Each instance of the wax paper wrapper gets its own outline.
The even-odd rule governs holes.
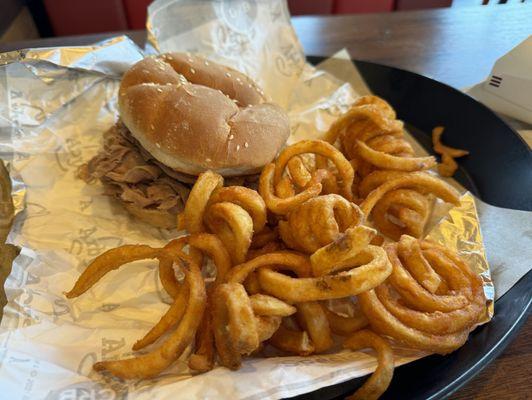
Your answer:
[[[154,379],[125,382],[99,375],[91,369],[94,361],[132,356],[131,345],[156,323],[171,301],[159,283],[155,262],[136,262],[111,273],[83,296],[73,300],[66,300],[62,292],[69,289],[90,260],[107,249],[128,243],[142,243],[160,247],[178,233],[152,228],[133,219],[118,205],[104,194],[101,185],[88,185],[75,177],[78,167],[95,155],[101,145],[102,133],[117,119],[116,96],[120,76],[126,68],[142,58],[142,52],[126,38],[120,37],[89,47],[44,49],[7,53],[0,56],[0,152],[11,173],[16,217],[7,241],[22,248],[5,285],[8,300],[0,327],[0,388],[10,398],[39,398],[58,399],[81,398],[108,399],[120,398],[153,399],[179,398],[256,399],[288,397],[365,375],[374,370],[376,363],[371,353],[344,351],[305,358],[295,357],[248,358],[236,373],[219,367],[203,375],[191,376],[186,366],[188,351],[170,368]],[[362,92],[356,70],[335,61],[316,69],[304,63],[304,55],[291,26],[284,1],[272,0],[256,2],[224,2],[156,1],[149,9],[150,51],[192,50],[245,71],[262,84],[267,94],[284,105],[291,118],[294,141],[307,137],[319,137],[328,127]],[[466,193],[460,208],[453,209],[435,224],[430,234],[432,238],[460,252],[483,277],[488,303],[486,321],[491,310],[494,293],[485,256],[473,197]],[[407,363],[425,354],[396,347],[396,365]]]

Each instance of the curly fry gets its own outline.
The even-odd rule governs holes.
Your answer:
[[[205,286],[201,274],[199,267],[191,260],[187,260],[185,264],[183,259],[181,262],[184,268],[185,277],[189,290],[188,304],[184,315],[175,331],[164,341],[160,347],[146,354],[127,359],[112,361],[103,361],[95,363],[93,367],[96,371],[101,371],[106,370],[118,377],[125,379],[133,379],[148,378],[157,375],[178,359],[182,353],[192,341],[199,324],[205,308],[206,298]]]

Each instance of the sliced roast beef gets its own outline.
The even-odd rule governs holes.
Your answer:
[[[117,198],[123,201],[128,211],[154,225],[167,228],[175,227],[177,214],[182,211],[189,192],[189,188],[174,178],[170,177],[154,161],[148,153],[140,150],[140,146],[133,142],[128,130],[122,123],[118,122],[104,134],[104,145],[100,152],[87,163],[80,168],[79,177],[90,183],[98,178],[104,185],[106,194]]]

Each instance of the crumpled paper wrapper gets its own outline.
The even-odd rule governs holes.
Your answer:
[[[5,285],[8,301],[0,327],[0,388],[11,398],[39,398],[56,399],[79,398],[188,398],[266,399],[292,396],[368,374],[376,368],[375,358],[365,352],[342,352],[305,358],[297,357],[246,359],[241,370],[234,372],[219,367],[206,374],[192,377],[186,366],[187,355],[155,379],[125,382],[102,376],[91,370],[96,360],[126,357],[132,354],[130,348],[163,314],[170,299],[161,287],[154,262],[135,262],[111,273],[86,294],[74,300],[66,300],[62,292],[69,289],[90,260],[107,249],[127,243],[142,243],[160,247],[177,233],[150,227],[134,220],[111,199],[103,195],[101,185],[90,186],[75,178],[76,168],[96,154],[101,144],[101,135],[116,119],[116,94],[121,73],[142,57],[142,53],[128,38],[118,37],[90,47],[43,49],[0,54],[0,151],[9,168],[13,183],[13,196],[17,215],[7,241],[23,248]],[[358,95],[354,88],[362,84],[350,70],[336,69],[340,80],[332,76],[330,63],[316,69],[304,64],[303,52],[292,30],[284,1],[245,2],[245,15],[240,15],[233,2],[184,1],[158,1],[151,5],[148,26],[153,50],[194,50],[243,70],[261,82],[266,92],[275,100],[286,87],[280,100],[287,107],[294,130],[292,141],[307,137],[319,137],[336,117],[346,110]],[[465,254],[485,280],[485,291],[491,306],[494,295],[472,195],[465,193],[461,208],[455,209],[431,230],[430,237]],[[397,347],[395,354],[397,366],[426,355]],[[287,66],[291,66],[283,85],[278,85]],[[248,19],[255,22],[254,29],[245,30]],[[241,50],[233,51],[230,47],[237,44]]]

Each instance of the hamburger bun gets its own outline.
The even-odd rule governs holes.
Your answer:
[[[121,118],[135,140],[159,162],[182,174],[195,176],[207,170],[212,170],[226,177],[255,174],[275,157],[289,136],[289,122],[286,113],[278,106],[268,102],[260,88],[249,78],[236,70],[212,62],[197,56],[180,53],[168,53],[143,59],[127,71],[121,82],[118,102]]]

